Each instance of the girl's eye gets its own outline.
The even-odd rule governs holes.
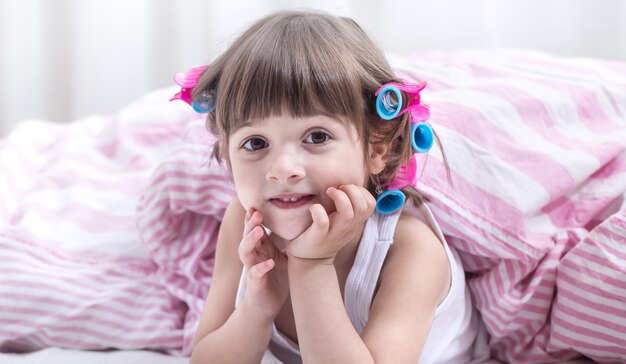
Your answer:
[[[331,139],[329,134],[325,132],[321,131],[316,131],[311,133],[305,138],[305,142],[311,144],[322,144],[326,142]]]
[[[267,147],[267,145],[268,145],[266,141],[260,138],[249,138],[242,146],[242,148],[248,151],[256,151]]]

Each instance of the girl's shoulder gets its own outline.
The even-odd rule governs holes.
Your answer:
[[[428,257],[438,258],[440,262],[447,262],[449,265],[445,238],[429,207],[424,203],[417,207],[411,203],[407,203],[398,219],[394,235],[394,243],[392,247],[405,250],[409,253],[425,254]]]
[[[400,249],[408,254],[425,254],[428,256],[438,257],[443,260],[447,261],[447,256],[443,241],[438,237],[437,231],[425,221],[409,213],[402,213],[397,222],[393,239],[394,241],[391,248]]]
[[[414,287],[423,292],[427,290],[436,295],[438,304],[446,297],[450,287],[451,279],[451,265],[443,242],[436,231],[437,227],[430,226],[427,222],[410,213],[402,213],[398,220],[393,239],[393,243],[390,247],[381,274],[381,284],[385,284],[385,281],[401,280],[407,287]],[[425,276],[427,281],[425,286]]]

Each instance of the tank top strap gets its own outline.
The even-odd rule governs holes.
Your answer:
[[[344,303],[349,317],[357,332],[361,334],[367,322],[374,293],[383,264],[390,246],[393,242],[396,225],[401,213],[401,210],[393,214],[382,215],[375,212],[366,222],[353,266],[346,280],[344,291]]]

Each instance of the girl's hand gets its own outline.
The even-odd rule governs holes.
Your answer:
[[[351,184],[343,185],[338,188],[330,187],[326,191],[328,195],[335,203],[336,211],[328,215],[322,205],[316,204],[310,207],[313,222],[311,226],[297,238],[288,243],[287,250],[289,257],[327,262],[332,262],[339,251],[352,240],[359,237],[363,229],[363,225],[373,212],[376,204],[374,197],[363,187]]]
[[[262,226],[262,216],[260,212],[250,209],[246,214],[243,236],[238,252],[241,260],[247,271],[247,287],[246,298],[252,307],[256,309],[262,314],[272,319],[276,316],[286,300],[289,290],[287,271],[287,260],[285,255],[276,248]]]

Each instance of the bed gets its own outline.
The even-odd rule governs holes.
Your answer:
[[[422,170],[416,186],[432,200],[431,207],[450,243],[460,251],[474,302],[488,335],[490,360],[516,363],[547,362],[626,362],[626,64],[607,60],[563,58],[518,48],[417,53],[403,57],[388,55],[393,67],[402,79],[429,81],[423,97],[431,105],[432,125],[442,140],[450,171],[450,183],[439,148],[420,159]],[[64,125],[42,120],[22,121],[0,144],[0,363],[186,363],[203,302],[210,285],[216,236],[224,209],[233,195],[233,187],[223,166],[209,159],[213,137],[205,130],[204,121],[182,104],[167,102],[176,89],[168,88],[153,91],[113,115],[87,117]]]

